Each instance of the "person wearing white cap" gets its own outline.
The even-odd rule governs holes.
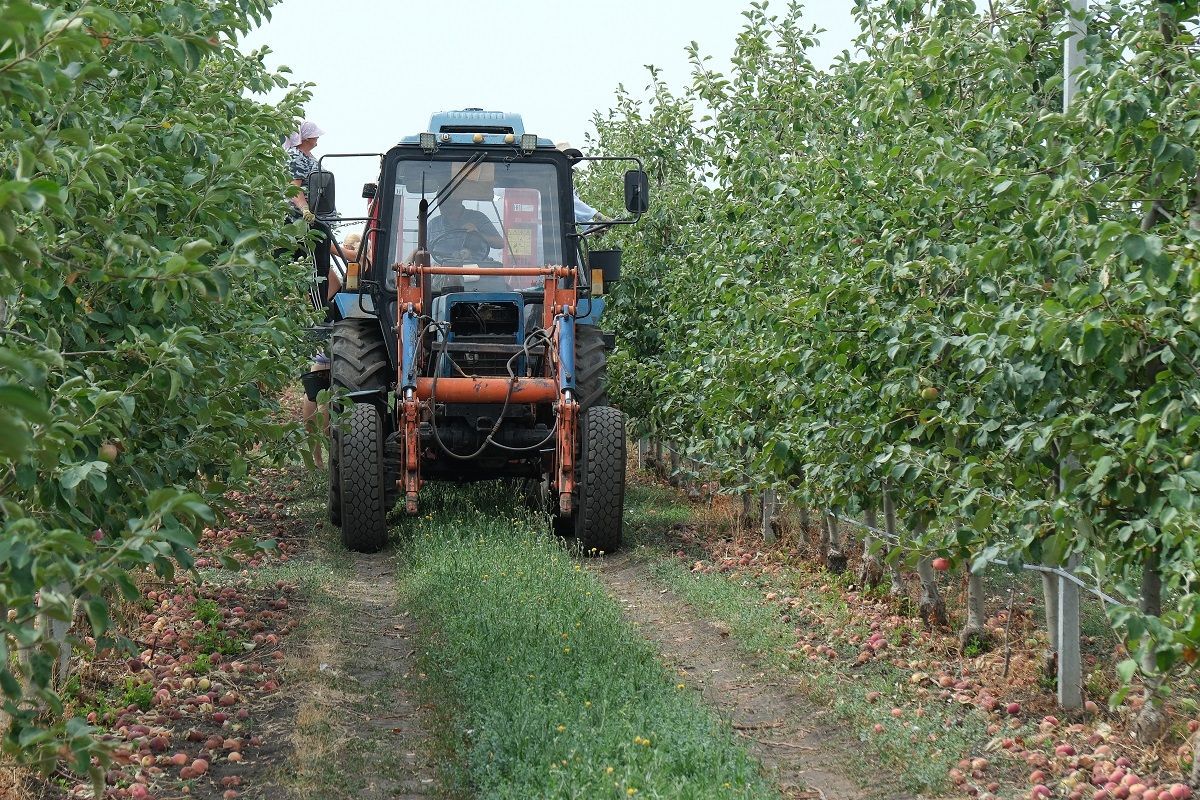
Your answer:
[[[297,131],[289,135],[283,144],[288,158],[288,167],[293,185],[298,188],[289,199],[308,225],[322,233],[323,239],[316,245],[312,255],[320,281],[318,285],[324,287],[326,297],[332,297],[338,289],[338,275],[330,275],[330,245],[332,233],[328,223],[333,217],[315,215],[308,205],[305,187],[310,174],[319,169],[318,160],[312,156],[318,140],[325,132],[314,122],[305,119],[298,127]],[[327,423],[323,413],[321,419],[317,421],[318,406],[314,399],[306,395],[303,400],[302,417],[306,427],[326,429]],[[310,372],[330,370],[330,361],[323,351],[313,354]],[[320,439],[314,439],[312,454],[315,463],[320,466],[324,465]]]
[[[288,166],[294,186],[303,187],[310,174],[318,169],[318,161],[312,155],[320,137],[325,133],[317,124],[309,120],[304,120],[295,132],[289,135],[283,144],[288,156]],[[308,206],[307,199],[303,191],[294,194],[290,199],[311,226],[315,218]]]

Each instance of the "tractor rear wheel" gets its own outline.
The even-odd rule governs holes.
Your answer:
[[[331,338],[331,381],[334,386],[340,386],[352,391],[359,391],[382,388],[388,385],[391,375],[388,353],[379,321],[375,319],[352,319],[339,320],[335,323]]]
[[[339,458],[340,440],[337,430],[333,429],[331,433],[331,440],[329,444],[329,471],[328,516],[330,523],[336,526],[341,526],[341,487],[340,462]]]
[[[347,548],[356,552],[373,553],[383,548],[387,541],[387,484],[389,476],[384,456],[384,421],[379,409],[372,403],[356,403],[350,410],[345,427],[338,435],[342,541]]]
[[[621,545],[625,483],[626,447],[624,414],[618,409],[607,406],[595,406],[586,410],[580,417],[580,442],[577,475],[577,500],[574,517],[576,535],[584,555],[599,555],[615,552]]]
[[[340,387],[352,392],[370,390],[387,390],[392,371],[382,329],[377,319],[339,319],[334,325],[330,342],[331,382],[334,388]],[[342,433],[331,425],[329,492],[329,519],[334,526],[341,525],[344,518],[342,492],[344,462],[340,459]],[[394,506],[399,494],[395,486],[399,464],[385,463],[388,480],[385,487],[385,504],[388,510]],[[388,434],[385,417],[381,422],[385,440]]]
[[[576,396],[581,414],[592,406],[608,406],[606,353],[602,331],[594,325],[576,325],[575,332],[575,380]]]

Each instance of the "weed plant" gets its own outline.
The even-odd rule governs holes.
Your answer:
[[[547,534],[549,522],[519,509],[502,488],[430,488],[431,512],[410,526],[400,593],[420,620],[423,633],[421,661],[437,692],[453,699],[453,721],[471,788],[482,798],[777,798],[757,766],[715,717],[658,663],[654,649],[622,620],[617,604],[606,596],[600,584],[562,545]]]

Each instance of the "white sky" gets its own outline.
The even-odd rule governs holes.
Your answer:
[[[661,68],[667,83],[678,90],[689,81],[690,70],[685,47],[695,40],[717,70],[726,71],[749,0],[556,0],[525,3],[518,0],[447,0],[440,2],[405,0],[283,0],[275,7],[272,20],[248,36],[241,46],[244,51],[269,46],[268,66],[290,66],[294,80],[315,83],[306,115],[326,131],[314,154],[386,151],[402,137],[425,130],[431,112],[470,107],[521,113],[527,131],[582,147],[595,111],[610,109],[618,83],[640,96],[648,82],[647,64]],[[813,59],[822,66],[850,44],[857,30],[851,17],[852,0],[814,0],[805,4],[810,24],[827,29]],[[358,199],[363,182],[376,179],[375,168],[364,160],[326,161],[338,178],[338,207],[344,216],[365,215],[365,201]],[[776,0],[773,5],[782,14],[786,3]]]

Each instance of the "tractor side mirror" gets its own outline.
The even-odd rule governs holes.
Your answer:
[[[649,187],[648,178],[645,172],[641,170],[630,170],[625,173],[624,193],[625,197],[625,205],[628,212],[635,215],[640,215],[647,212],[649,204]]]
[[[309,208],[319,216],[329,216],[334,214],[336,210],[335,193],[335,182],[333,173],[325,170],[316,170],[308,175],[307,186],[307,197]]]
[[[377,196],[378,186],[375,182],[364,183],[362,190],[362,197],[365,199],[373,199]]]

